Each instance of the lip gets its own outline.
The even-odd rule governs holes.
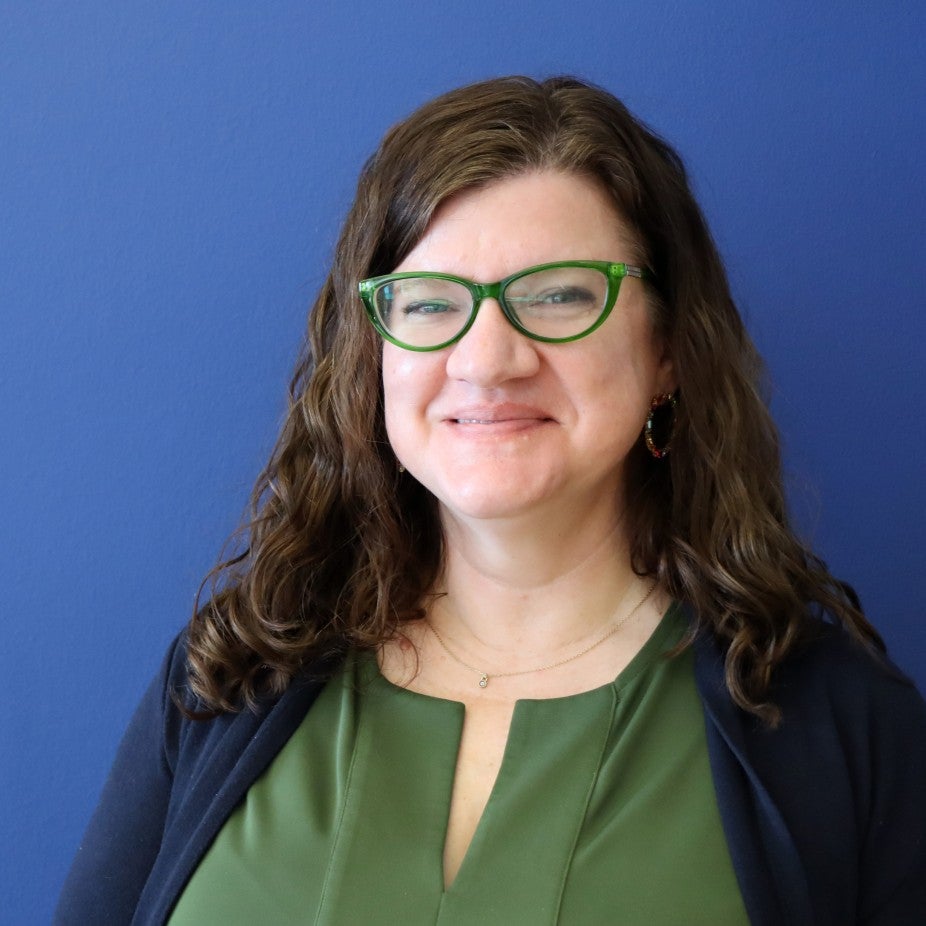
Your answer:
[[[454,408],[447,413],[441,416],[443,420],[453,423],[467,422],[492,423],[520,420],[554,420],[547,412],[538,407],[517,403],[507,403],[468,405]]]
[[[456,430],[476,435],[481,434],[497,436],[508,433],[514,433],[553,423],[555,419],[542,409],[538,407],[516,403],[489,404],[469,405],[455,408],[440,417],[442,421]]]

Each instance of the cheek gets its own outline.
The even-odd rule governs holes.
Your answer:
[[[424,415],[428,405],[439,391],[442,380],[442,359],[437,356],[406,351],[386,343],[383,350],[382,363],[382,382],[385,418],[387,431],[391,437],[393,428],[406,427],[414,420]]]
[[[402,418],[402,402],[403,396],[407,396],[407,390],[403,388],[403,380],[400,370],[392,360],[386,356],[384,351],[382,370],[383,404],[386,430],[391,442],[394,441],[394,433],[398,424]]]
[[[385,407],[395,406],[402,398],[408,394],[409,384],[414,382],[410,353],[387,343],[384,345],[382,357],[382,378],[384,401]]]
[[[583,413],[588,416],[587,420],[601,426],[608,422],[635,426],[638,418],[642,428],[653,395],[660,391],[660,358],[650,337],[633,337],[629,336],[614,337],[570,370],[565,372],[567,387],[581,404]]]

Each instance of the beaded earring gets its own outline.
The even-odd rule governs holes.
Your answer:
[[[652,400],[649,413],[644,430],[644,438],[647,448],[653,457],[657,459],[662,459],[670,452],[672,436],[674,429],[677,399],[674,394],[662,393],[654,396]],[[666,440],[661,447],[656,444],[653,434],[656,414],[659,410],[664,409],[667,405],[670,406],[671,417],[668,424]]]

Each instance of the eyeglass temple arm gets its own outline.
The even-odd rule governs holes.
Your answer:
[[[612,264],[611,269],[612,276],[623,277],[628,276],[643,279],[652,279],[652,274],[644,268],[626,264]]]

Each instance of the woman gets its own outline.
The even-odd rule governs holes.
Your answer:
[[[174,647],[134,718],[59,905],[58,922],[577,923],[912,923],[926,914],[926,708],[910,683],[891,668],[853,593],[796,539],[786,520],[775,429],[757,391],[759,363],[728,292],[724,272],[677,155],[608,94],[575,80],[510,78],[470,86],[435,100],[392,129],[366,166],[328,279],[312,311],[308,344],[293,381],[291,411],[272,459],[256,485],[244,549],[216,570],[211,594]]]

